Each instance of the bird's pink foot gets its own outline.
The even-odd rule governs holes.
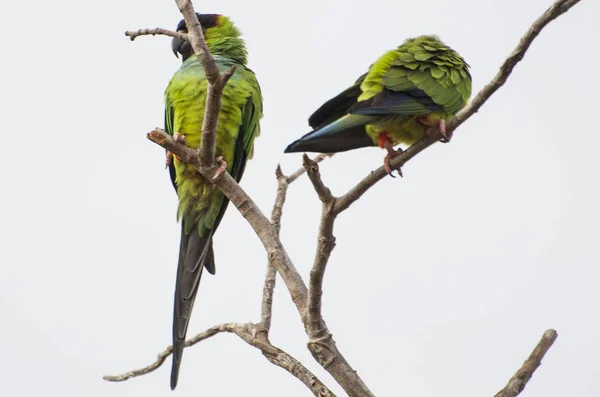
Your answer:
[[[181,160],[171,152],[167,150],[166,155],[166,159],[165,163],[166,167],[164,168],[168,168],[172,163],[173,159],[173,157],[177,158],[177,160]],[[185,143],[186,138],[185,135],[183,135],[177,132],[175,132],[173,136],[174,140],[179,143]]]
[[[396,178],[392,174],[393,170],[390,165],[390,160],[398,154],[402,153],[401,149],[396,150],[394,149],[392,140],[391,140],[388,135],[385,131],[379,134],[378,143],[379,147],[386,149],[388,153],[384,159],[384,168],[391,177]],[[401,177],[403,177],[401,167],[397,167],[396,169]]]
[[[215,173],[215,174],[212,179],[214,180],[218,178],[221,174],[226,171],[227,165],[227,164],[224,159],[223,156],[217,156],[215,160],[216,164],[218,164],[218,168]]]
[[[181,143],[185,143],[186,139],[185,135],[178,133],[180,132],[175,132],[173,136],[174,140],[177,142]]]
[[[384,131],[379,137],[378,141],[380,147],[384,148],[388,152],[384,159],[384,168],[388,174],[394,178],[396,177],[391,173],[395,170],[391,168],[390,162],[392,158],[402,153],[402,149],[394,149],[393,144],[391,140]],[[402,171],[400,166],[395,169],[402,178],[403,176]]]
[[[440,119],[439,122],[432,122],[427,119],[427,115],[418,117],[418,121],[422,124],[430,127],[426,129],[426,134],[431,134],[433,127],[438,126],[440,133],[443,137],[442,142],[450,142],[452,137],[452,133],[447,133],[446,128],[446,123],[444,119]]]
[[[166,151],[166,157],[165,164],[165,168],[167,168],[172,164],[173,158],[174,156],[172,152],[168,151]]]
[[[388,150],[388,154],[385,156],[384,161],[384,168],[386,171],[390,176],[395,178],[395,176],[391,173],[395,170],[391,168],[390,162],[392,158],[402,153],[403,152],[400,148],[396,150],[392,148],[391,149],[385,148]],[[397,166],[399,167],[395,168],[400,176],[401,177],[403,177],[401,166]]]

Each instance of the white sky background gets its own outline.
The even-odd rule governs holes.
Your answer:
[[[598,159],[598,48],[600,2],[585,0],[545,29],[504,87],[456,133],[452,143],[435,145],[404,167],[405,179],[386,178],[339,218],[336,227],[337,246],[330,260],[324,287],[324,315],[341,351],[375,394],[407,396],[493,396],[521,364],[547,328],[556,327],[560,336],[523,394],[527,396],[599,396],[598,378],[600,277]],[[175,221],[176,197],[164,166],[164,151],[144,138],[147,131],[163,124],[163,91],[181,62],[172,55],[169,37],[144,37],[130,43],[123,31],[157,26],[173,29],[181,18],[173,1],[32,1],[0,4],[3,54],[0,60],[0,97],[5,138],[0,163],[0,316],[0,396],[169,396],[170,358],[157,372],[122,383],[107,383],[100,377],[148,365],[170,342],[179,227]],[[301,154],[283,155],[284,146],[308,131],[307,118],[322,103],[350,85],[381,54],[411,36],[433,32],[462,54],[472,68],[474,94],[487,83],[533,21],[551,4],[551,0],[368,1],[312,0],[297,2],[198,0],[197,11],[225,13],[242,29],[250,52],[250,64],[263,88],[265,113],[254,159],[249,163],[242,185],[265,213],[270,213],[276,187],[274,168],[279,161],[288,174],[300,167]],[[266,256],[260,243],[234,206],[230,206],[215,240],[217,276],[204,275],[190,328],[190,336],[219,322],[258,321]],[[304,385],[233,335],[220,335],[186,350],[176,396],[310,395]],[[291,185],[283,219],[282,238],[295,265],[308,278],[315,247],[320,204],[306,177]],[[309,355],[301,322],[287,291],[280,282],[276,290],[272,341],[305,363],[340,396],[343,392]],[[373,147],[340,155],[322,165],[323,178],[335,194],[341,194],[382,163],[384,151]]]

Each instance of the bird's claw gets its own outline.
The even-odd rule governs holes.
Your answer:
[[[174,157],[178,159],[179,161],[179,157],[175,156],[172,152],[168,151],[166,151],[165,169],[166,168],[167,168],[172,164],[173,158]],[[186,138],[185,135],[183,135],[177,132],[175,132],[173,136],[173,138],[176,142],[181,143],[185,143]]]
[[[394,169],[391,168],[390,162],[392,158],[402,153],[404,151],[401,149],[394,149],[392,143],[390,142],[384,146],[388,153],[384,159],[384,169],[391,177],[395,178],[396,177],[392,174],[395,169],[399,176],[403,178],[403,174],[400,166]]]
[[[439,140],[444,143],[449,143],[452,137],[452,132],[447,132],[446,129],[445,121],[444,119],[440,119],[439,123],[439,127],[440,133],[443,137],[443,138]]]
[[[215,180],[225,171],[227,167],[227,164],[223,157],[224,156],[220,156],[216,157],[215,162],[218,166],[217,170],[216,170],[214,175],[211,180]]]
[[[178,133],[180,132],[175,132],[173,136],[174,140],[179,143],[185,143],[186,139],[186,136],[182,134]]]
[[[446,124],[444,119],[440,119],[437,126],[439,127],[439,132],[442,137],[439,140],[444,143],[449,143],[452,137],[452,132],[447,132],[446,128]],[[429,126],[426,130],[426,135],[431,135],[434,129],[435,125],[435,124],[432,125],[420,120],[422,123]]]
[[[452,132],[447,132],[446,127],[446,122],[444,119],[440,119],[437,123],[429,121],[426,116],[418,117],[418,121],[422,124],[428,127],[424,132],[428,135],[432,135],[436,123],[439,128],[439,132],[442,137],[439,140],[444,143],[449,143],[452,137]]]

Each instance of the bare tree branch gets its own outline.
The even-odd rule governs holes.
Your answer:
[[[207,169],[200,164],[197,152],[176,141],[162,130],[157,128],[146,135],[150,140],[176,155],[186,163],[192,165],[208,179],[221,189],[226,196],[236,207],[253,228],[255,232],[263,244],[269,257],[269,261],[276,267],[291,294],[292,298],[303,318],[305,317],[306,306],[307,288],[298,272],[290,260],[277,234],[269,221],[254,202],[226,171],[214,180],[215,169]]]
[[[286,177],[283,173],[280,165],[278,164],[275,172],[278,185],[275,202],[272,211],[271,218],[271,222],[276,232],[279,233],[281,226],[281,219],[283,211],[283,206],[285,203],[287,192],[288,187],[290,182],[288,177]]]
[[[235,206],[252,227],[263,244],[268,255],[269,263],[275,267],[285,283],[298,310],[306,329],[308,325],[307,314],[308,290],[300,275],[290,259],[275,230],[270,222],[246,193],[233,179],[226,171],[214,180],[212,178],[216,169],[203,167],[199,162],[197,152],[177,142],[170,136],[160,129],[156,129],[148,133],[147,138],[176,155],[188,164],[192,165],[207,178],[212,180]],[[308,344],[312,354],[350,396],[365,397],[372,397],[373,395],[356,372],[349,364],[337,348],[331,337],[316,344]]]
[[[272,307],[274,290],[276,282],[276,268],[270,263],[268,263],[263,290],[263,296],[261,308],[261,324],[267,333],[268,334],[270,330],[272,314]],[[285,202],[288,186],[288,181],[281,170],[281,166],[279,164],[276,169],[276,176],[278,184],[275,203],[274,204],[271,216],[271,223],[277,234],[279,234],[281,225],[281,219],[283,211],[283,206]]]
[[[284,351],[274,346],[265,338],[261,338],[257,337],[260,331],[260,326],[250,323],[226,323],[214,326],[196,335],[186,341],[185,347],[189,347],[194,345],[219,333],[231,333],[235,334],[250,345],[260,350],[267,360],[276,365],[286,370],[305,384],[313,393],[316,397],[335,397],[335,395],[313,374],[296,359]],[[149,366],[136,370],[127,372],[123,374],[115,376],[104,376],[103,380],[114,382],[120,382],[152,372],[157,369],[163,364],[167,357],[172,354],[172,346],[170,346],[159,354],[157,360]]]
[[[539,17],[531,26],[515,48],[501,66],[497,74],[474,98],[471,102],[454,117],[446,123],[446,131],[449,135],[480,109],[483,104],[505,83],[515,67],[523,58],[526,52],[533,41],[547,24],[566,12],[581,0],[558,0]],[[336,213],[342,212],[357,200],[370,188],[387,175],[384,169],[380,167],[367,176],[338,200],[334,209]],[[440,136],[437,126],[429,136],[414,144],[401,154],[391,160],[391,168],[395,168],[404,164],[438,140]]]
[[[270,331],[272,315],[272,310],[274,291],[276,283],[276,271],[275,267],[270,264],[267,264],[267,269],[263,289],[263,293],[261,309],[261,325],[266,333],[268,334]]]
[[[279,164],[276,169],[276,176],[278,183],[276,198],[271,217],[271,223],[278,235],[280,231],[282,212],[286,197],[289,184],[293,183],[295,180],[306,172],[305,166],[300,168],[288,177],[284,175]],[[263,292],[261,323],[266,332],[269,333],[271,322],[273,296],[276,280],[276,269],[268,263]],[[320,154],[310,161],[316,164],[331,156],[327,154]]]
[[[333,228],[336,215],[333,211],[336,199],[325,185],[320,174],[318,164],[308,158],[305,153],[303,157],[303,165],[314,188],[318,196],[322,203],[322,214],[319,229],[315,259],[310,273],[308,299],[308,325],[309,343],[312,351],[316,345],[332,337],[325,324],[323,319],[321,309],[322,303],[322,287],[326,266],[331,253],[335,245],[335,238],[333,234]],[[325,362],[331,361],[331,357],[320,357]],[[326,348],[324,352],[329,353]]]
[[[120,382],[152,372],[161,366],[168,356],[172,355],[172,345],[159,354],[157,360],[148,366],[137,370],[129,371],[123,374],[114,376],[108,375],[103,377],[104,380],[112,382]],[[209,338],[221,332],[230,332],[234,328],[236,324],[228,323],[217,325],[202,332],[187,340],[184,347],[192,346],[201,341]]]
[[[154,36],[157,35],[163,35],[175,38],[179,38],[183,40],[188,40],[188,35],[181,32],[177,32],[165,29],[159,28],[155,28],[153,29],[140,29],[136,31],[126,31],[125,35],[130,38],[131,41],[134,41],[137,37],[141,36],[150,35]]]
[[[326,187],[321,178],[319,171],[318,164],[310,159],[305,153],[303,156],[303,166],[307,173],[309,178],[315,189],[320,200],[324,203],[328,203],[334,200],[334,198],[329,188]]]
[[[303,166],[293,173],[287,177],[288,183],[292,184],[291,183],[301,176],[306,172],[306,168]],[[332,157],[335,155],[332,153],[322,153],[313,158],[311,161],[317,164],[318,164],[327,158]]]
[[[548,329],[543,335],[536,347],[522,366],[509,381],[507,385],[499,392],[494,397],[515,397],[522,392],[534,373],[541,364],[541,361],[550,348],[558,337],[557,332],[553,329]]]

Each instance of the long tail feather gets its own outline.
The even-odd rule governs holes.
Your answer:
[[[332,123],[310,132],[291,144],[285,149],[284,153],[301,152],[311,152],[332,153],[345,151],[368,146],[372,146],[375,144],[366,133],[364,126],[378,118],[380,116],[358,115],[346,115]]]
[[[212,245],[212,232],[204,237],[199,236],[197,228],[193,227],[191,233],[186,234],[182,223],[182,229],[174,304],[173,337],[173,355],[171,377],[171,389],[174,390],[177,384],[189,321],[194,303],[198,290],[203,268],[205,267],[214,274],[214,259]]]

